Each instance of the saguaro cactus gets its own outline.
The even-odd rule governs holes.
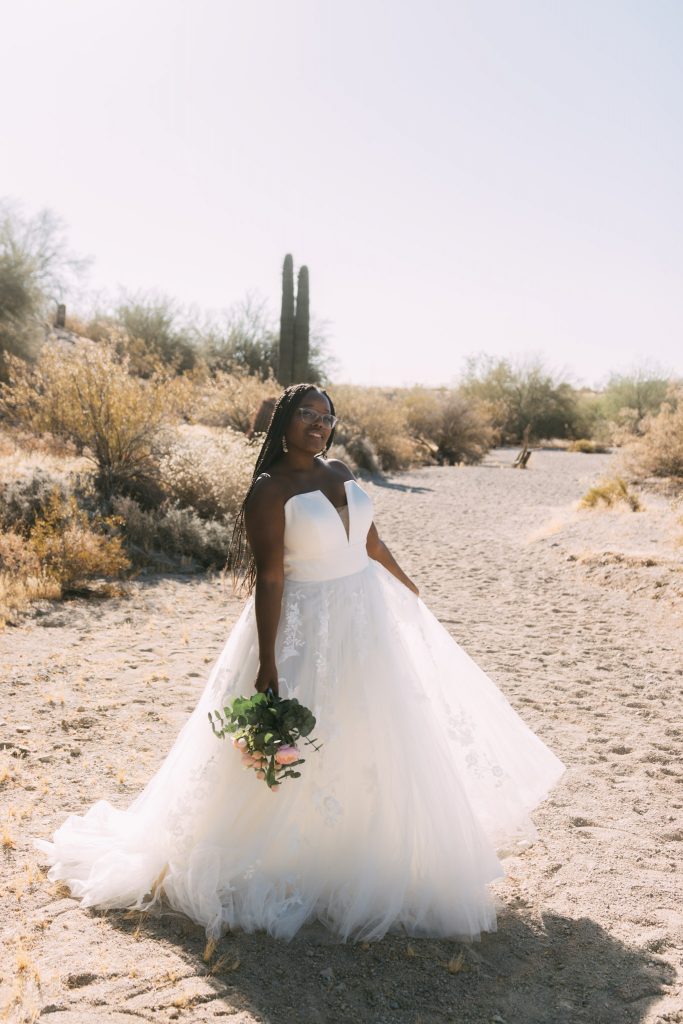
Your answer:
[[[282,276],[282,296],[278,366],[278,380],[285,387],[293,382],[294,356],[294,322],[295,318],[293,258],[291,254],[287,254],[284,260]]]
[[[309,326],[310,322],[309,305],[309,278],[307,266],[302,266],[299,271],[297,285],[296,308],[294,326],[294,344],[293,379],[297,382],[302,382],[308,380],[309,368],[308,364],[309,356]]]

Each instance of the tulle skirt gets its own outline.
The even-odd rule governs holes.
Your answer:
[[[216,939],[227,930],[263,930],[288,941],[305,923],[320,920],[340,939],[375,940],[397,929],[409,935],[474,939],[496,928],[496,910],[487,884],[505,874],[499,856],[531,844],[538,835],[529,815],[562,775],[566,767],[520,718],[497,687],[454,640],[423,603],[374,560],[365,569],[340,579],[311,582],[286,580],[276,646],[281,696],[293,696],[314,711],[319,752],[303,746],[302,776],[272,791],[243,765],[229,740],[215,738],[207,715],[239,695],[251,695],[259,662],[253,597],[249,598],[213,667],[197,705],[156,774],[126,810],[99,799],[84,815],[70,815],[49,841],[33,839],[51,865],[47,878],[64,880],[84,907],[135,908],[153,912],[182,911]]]

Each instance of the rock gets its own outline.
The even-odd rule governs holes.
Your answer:
[[[16,732],[20,734],[26,734],[31,732],[31,726],[27,725],[16,726]]]
[[[333,968],[328,966],[320,971],[320,978],[327,983],[330,984],[334,981],[334,973]]]

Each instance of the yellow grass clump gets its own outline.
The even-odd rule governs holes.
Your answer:
[[[595,508],[601,506],[610,507],[623,502],[634,512],[641,511],[641,504],[638,496],[629,490],[625,481],[619,476],[592,487],[580,501],[580,508]]]

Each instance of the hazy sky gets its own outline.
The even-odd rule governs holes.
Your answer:
[[[540,355],[555,369],[565,368],[586,384],[647,359],[683,374],[683,62],[683,1],[674,0],[249,0],[23,0],[4,4],[0,45],[0,194],[22,200],[29,214],[46,205],[66,220],[73,249],[96,258],[89,278],[92,288],[156,289],[207,309],[226,307],[254,289],[278,311],[282,260],[287,251],[310,268],[312,312],[327,324],[340,380],[385,384],[451,382],[468,354]]]

